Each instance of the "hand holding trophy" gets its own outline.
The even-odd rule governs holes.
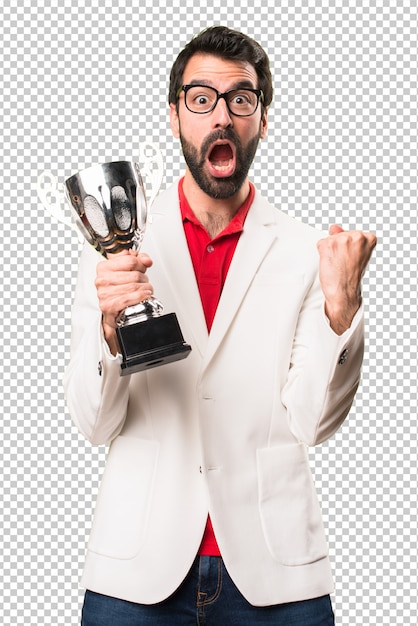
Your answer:
[[[138,163],[129,161],[117,161],[93,166],[79,172],[65,181],[65,195],[71,207],[74,220],[86,241],[105,257],[127,249],[139,250],[145,231],[148,213],[145,191]],[[116,332],[122,357],[121,375],[130,374],[182,359],[189,355],[191,347],[185,342],[175,313],[162,315],[163,305],[152,296],[138,304],[125,309],[119,317]],[[157,150],[152,144],[148,144],[153,150]]]

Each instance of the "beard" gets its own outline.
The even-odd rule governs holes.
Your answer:
[[[249,141],[244,148],[240,139],[232,129],[226,129],[212,132],[204,141],[199,149],[185,139],[180,130],[180,140],[184,157],[187,165],[193,178],[199,187],[205,194],[214,199],[227,199],[232,197],[240,190],[246,179],[257,149],[260,138],[260,132]],[[218,140],[229,140],[235,145],[236,151],[236,165],[234,173],[228,177],[218,178],[213,176],[205,170],[206,156],[211,144]]]

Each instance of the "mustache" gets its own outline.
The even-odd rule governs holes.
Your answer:
[[[209,150],[210,146],[216,141],[223,140],[227,140],[231,142],[236,145],[238,152],[242,146],[239,136],[230,128],[225,129],[221,129],[210,133],[203,142],[200,149],[203,161],[203,155],[206,155]]]

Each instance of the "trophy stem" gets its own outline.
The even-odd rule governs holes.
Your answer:
[[[163,305],[158,299],[153,296],[135,305],[129,306],[122,312],[118,318],[117,323],[119,327],[126,326],[140,322],[146,321],[150,318],[155,317],[159,317],[163,311]]]

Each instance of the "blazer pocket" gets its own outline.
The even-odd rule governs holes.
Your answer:
[[[312,478],[305,446],[301,444],[290,445],[257,450],[257,458],[259,503],[262,525],[267,545],[274,558],[284,566],[296,566],[312,563],[326,557],[328,553],[321,513]]]
[[[108,455],[105,469],[99,491],[88,549],[101,555],[112,558],[121,559],[129,559],[134,557],[139,551],[144,540],[149,516],[154,478],[158,455],[158,443],[129,437],[119,436],[112,442]]]

